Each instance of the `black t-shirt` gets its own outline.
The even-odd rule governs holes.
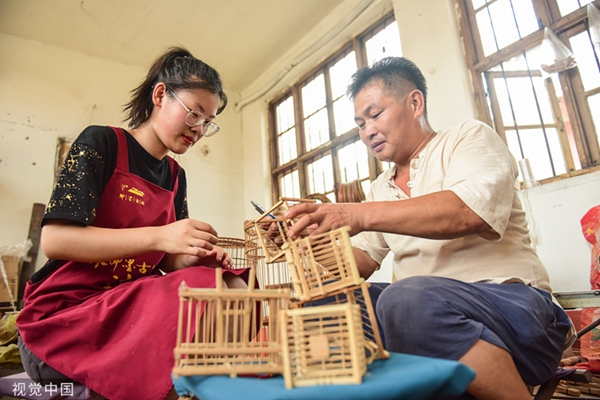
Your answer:
[[[50,219],[64,219],[80,223],[84,225],[90,225],[93,221],[104,189],[115,169],[117,158],[117,138],[112,128],[104,126],[90,126],[83,131],[73,143],[71,148],[67,155],[42,221],[42,226]],[[170,166],[167,157],[158,160],[148,153],[129,133],[125,131],[128,147],[130,172],[167,190],[172,190],[174,183],[171,178]],[[177,220],[188,217],[186,193],[186,179],[184,170],[180,167],[179,178],[179,184],[175,199],[175,210]]]
[[[72,221],[87,226],[93,222],[104,189],[116,168],[118,143],[116,135],[111,127],[101,126],[88,126],[73,143],[65,159],[42,221],[42,225],[52,219],[60,219]],[[171,175],[170,165],[167,157],[158,160],[148,153],[126,130],[125,135],[127,140],[130,172],[167,190],[172,190],[174,185]],[[176,220],[188,218],[186,191],[187,184],[184,169],[180,168],[178,178],[178,189],[174,201]],[[31,280],[35,283],[52,273],[66,261],[49,259],[40,270],[33,274]]]

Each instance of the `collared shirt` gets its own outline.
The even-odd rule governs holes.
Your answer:
[[[472,210],[491,227],[490,231],[480,235],[473,235],[447,240],[428,239],[402,235],[376,232],[363,232],[352,238],[352,246],[367,252],[379,265],[390,250],[393,254],[393,271],[395,280],[418,275],[442,276],[469,282],[493,282],[498,283],[521,282],[550,291],[548,273],[531,245],[526,217],[517,194],[515,185],[518,172],[515,160],[497,133],[488,126],[478,121],[470,120],[447,130],[438,132],[410,165],[410,198],[445,190],[451,190]],[[366,201],[402,201],[409,198],[394,182],[395,166],[381,174],[372,184]]]

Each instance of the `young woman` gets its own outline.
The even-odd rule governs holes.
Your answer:
[[[154,62],[142,84],[132,92],[132,101],[124,107],[128,114],[129,130],[114,127],[90,126],[84,130],[73,144],[64,164],[42,222],[42,249],[49,260],[27,283],[24,307],[19,316],[20,345],[24,367],[32,379],[43,384],[76,381],[109,399],[154,399],[175,398],[170,373],[174,365],[173,351],[175,346],[178,302],[177,288],[183,280],[191,287],[215,287],[215,266],[224,266],[223,281],[229,287],[245,287],[246,270],[226,270],[232,263],[231,257],[216,246],[217,232],[208,223],[188,218],[185,172],[167,153],[183,154],[204,136],[214,135],[220,129],[213,119],[225,108],[227,101],[219,75],[215,70],[182,48],[171,48]]]

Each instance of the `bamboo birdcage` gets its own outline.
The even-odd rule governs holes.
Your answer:
[[[261,289],[280,289],[278,288],[292,289],[292,280],[290,271],[285,260],[267,263],[265,252],[260,240],[257,227],[254,221],[246,221],[244,226],[245,236],[245,256],[248,267],[255,269],[258,282]],[[271,242],[274,247],[275,242]]]
[[[288,308],[287,304],[290,298],[289,290],[254,290],[251,286],[247,289],[223,289],[221,268],[216,268],[217,282],[216,288],[189,288],[183,282],[179,290],[180,302],[173,374],[176,379],[181,375],[209,375],[222,374],[234,377],[241,374],[279,374],[283,373],[282,346],[279,316],[279,311]],[[250,277],[254,280],[254,275],[251,269]]]
[[[242,269],[247,267],[246,257],[245,252],[246,246],[246,242],[244,239],[228,237],[218,237],[217,246],[220,246],[225,252],[229,253],[232,259],[233,264],[231,268],[234,269]]]
[[[250,267],[250,283],[257,277],[260,289],[231,289],[223,290],[221,268],[217,268],[217,289],[192,289],[183,285],[180,289],[180,305],[174,376],[203,374],[208,375],[225,374],[233,377],[242,374],[283,374],[286,387],[326,384],[360,383],[366,371],[366,365],[375,359],[390,357],[383,347],[368,290],[369,283],[359,276],[349,237],[349,228],[345,227],[323,234],[292,240],[287,236],[288,228],[295,222],[284,219],[283,212],[293,204],[311,200],[282,198],[280,202],[256,220],[244,223],[245,239],[220,238],[218,244],[231,254],[235,268]],[[272,240],[267,232],[274,220],[284,243],[281,247]]]
[[[284,246],[287,263],[291,272],[294,295],[298,300],[308,301],[313,298],[335,292],[340,289],[357,286],[364,282],[358,271],[351,246],[348,227],[343,227],[332,231],[288,242]]]
[[[293,220],[287,219],[283,216],[284,212],[294,205],[301,203],[314,203],[317,201],[313,199],[290,198],[282,197],[279,201],[253,222],[259,242],[263,249],[264,255],[267,263],[271,263],[284,260],[285,253],[282,245],[292,241],[289,237],[289,228],[294,224]],[[276,236],[283,242],[280,244],[275,243],[268,229],[275,221],[278,233]]]
[[[364,350],[364,336],[360,334],[361,326],[360,310],[358,305],[346,303],[340,304],[281,311],[281,335],[283,340],[284,364],[284,379],[286,388],[301,386],[335,384],[358,384],[362,382],[362,377],[366,372],[366,362]]]
[[[348,303],[357,305],[359,307],[362,327],[361,330],[364,337],[364,346],[367,365],[376,359],[384,359],[389,358],[389,354],[384,348],[377,322],[376,316],[368,289],[370,285],[366,280],[358,286],[352,286],[321,296],[313,297],[310,301],[298,303],[298,307],[319,307],[323,305],[340,304]]]

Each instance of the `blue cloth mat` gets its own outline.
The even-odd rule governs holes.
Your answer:
[[[367,374],[363,378],[363,383],[359,385],[332,385],[301,387],[285,389],[283,376],[263,379],[241,377],[235,378],[220,375],[206,376],[183,376],[174,380],[175,390],[181,395],[192,394],[202,400],[229,400],[233,399],[256,400],[338,400],[371,399],[386,400],[405,399],[418,400],[441,395],[449,396],[462,394],[475,376],[474,372],[464,364],[453,361],[395,353],[391,353],[388,360],[376,360],[369,365]]]

